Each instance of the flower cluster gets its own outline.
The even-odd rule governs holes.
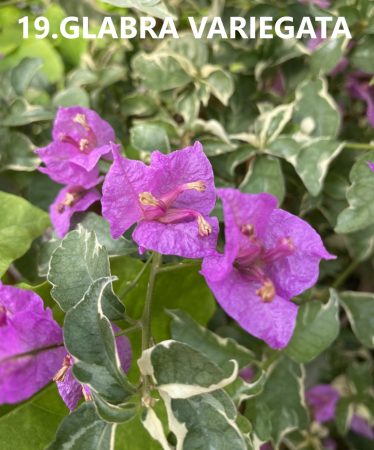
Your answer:
[[[325,248],[318,233],[305,221],[277,207],[277,199],[269,194],[244,194],[236,189],[215,189],[212,167],[200,143],[166,154],[156,151],[152,152],[149,165],[123,157],[114,141],[114,133],[111,127],[93,111],[76,107],[59,109],[53,128],[53,143],[37,151],[45,166],[39,169],[58,183],[66,184],[52,204],[50,214],[57,233],[62,236],[69,230],[71,216],[78,211],[83,211],[101,198],[102,213],[109,223],[113,238],[118,238],[133,226],[133,240],[138,244],[140,252],[150,251],[187,258],[202,258],[202,274],[223,310],[246,331],[276,349],[284,348],[292,337],[297,314],[297,305],[291,300],[312,286],[318,280],[320,260],[334,258]],[[61,328],[53,319],[50,311],[43,308],[42,300],[34,293],[13,287],[0,285],[0,403],[21,401],[36,392],[54,377],[61,395],[70,410],[74,409],[81,397],[91,398],[90,386],[83,386],[74,378],[72,370],[74,359],[64,348]],[[210,216],[218,196],[223,203],[225,244],[223,254],[217,251],[219,224],[217,218]],[[127,339],[119,336],[117,343],[119,357],[124,371],[128,370],[131,359],[131,350]],[[103,182],[102,194],[95,188],[101,181],[98,165],[101,157],[114,160]]]
[[[72,107],[68,108],[59,108],[53,125],[52,136],[53,140],[47,147],[37,149],[37,153],[45,166],[38,168],[41,172],[46,174],[56,182],[67,186],[60,191],[50,208],[51,220],[58,236],[62,237],[68,232],[72,215],[76,212],[84,211],[100,199],[100,192],[95,188],[102,180],[99,175],[99,162],[100,158],[110,159],[114,145],[115,135],[111,126],[94,111],[80,107]]]

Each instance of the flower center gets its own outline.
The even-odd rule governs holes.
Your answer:
[[[7,309],[1,303],[0,306],[0,327],[7,325]]]
[[[199,235],[203,237],[212,233],[212,227],[198,211],[191,209],[174,208],[172,206],[181,193],[188,190],[195,190],[202,193],[206,191],[206,184],[200,180],[181,185],[158,198],[154,196],[151,192],[141,192],[138,197],[139,203],[142,210],[142,220],[150,221],[154,220],[166,224],[178,223],[187,221],[196,220],[197,222]]]
[[[270,249],[266,249],[262,242],[256,237],[255,228],[252,224],[245,224],[240,227],[242,234],[248,238],[248,244],[241,247],[235,260],[234,265],[238,270],[249,278],[253,280],[261,283],[261,287],[255,292],[265,303],[272,302],[275,297],[276,293],[275,285],[266,273],[266,266],[270,263],[292,255],[296,249],[296,247],[292,239],[288,236],[279,239],[276,245]]]
[[[72,358],[68,353],[64,358],[62,367],[61,368],[56,374],[53,378],[53,381],[59,382],[63,382],[65,378],[67,372],[70,367],[72,366],[73,362]]]
[[[70,208],[76,204],[78,200],[80,200],[84,195],[84,190],[79,189],[79,190],[74,191],[70,191],[66,193],[64,200],[56,205],[57,213],[61,214],[67,209],[65,208]]]
[[[73,122],[78,124],[82,126],[84,130],[83,135],[78,141],[72,137],[63,133],[59,137],[60,141],[63,142],[68,143],[72,145],[77,148],[81,152],[87,154],[96,147],[97,143],[96,137],[92,129],[88,124],[86,116],[83,114],[78,114],[73,118]]]

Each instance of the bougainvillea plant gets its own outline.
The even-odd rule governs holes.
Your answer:
[[[26,2],[5,1],[0,6],[0,446],[1,450],[273,450],[368,450],[374,446],[374,276],[374,5],[369,0],[176,1],[120,0],[34,0]],[[304,17],[329,17],[329,30],[340,15],[346,17],[353,38],[321,39],[321,30],[302,39],[253,39],[193,38],[188,19],[202,20],[259,17],[292,17],[296,27]],[[164,17],[173,17],[180,37],[115,39],[109,33],[94,41],[80,36],[71,40],[58,36],[59,24],[67,16],[78,16],[77,30],[95,33],[108,16],[120,27],[120,16],[132,17],[137,23],[146,15],[154,18],[154,30],[161,29]],[[19,20],[26,16],[35,25],[28,39],[22,39]]]

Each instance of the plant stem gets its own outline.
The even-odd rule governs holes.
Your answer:
[[[150,274],[148,282],[147,290],[144,308],[143,313],[141,320],[142,328],[142,351],[146,350],[150,346],[151,332],[151,313],[153,293],[156,278],[158,269],[161,263],[162,256],[154,251],[152,258],[152,262]]]
[[[337,278],[332,285],[332,288],[337,289],[342,285],[351,274],[358,266],[360,262],[355,260],[351,262],[351,263]]]
[[[121,331],[121,332],[115,334],[115,337],[117,337],[128,334],[141,328],[141,324],[139,323],[136,324],[126,329]]]
[[[166,264],[158,269],[158,273],[168,272],[176,270],[181,269],[188,267],[194,267],[200,264],[202,262],[200,261],[192,261],[194,262],[182,263],[184,262],[176,263]]]
[[[345,142],[344,145],[345,148],[349,148],[359,150],[374,150],[374,144],[357,143],[351,142]]]
[[[120,286],[119,293],[119,297],[121,300],[125,297],[127,293],[133,289],[137,284],[149,265],[152,260],[153,255],[152,254],[144,264],[142,268],[133,280],[130,282],[127,281]]]

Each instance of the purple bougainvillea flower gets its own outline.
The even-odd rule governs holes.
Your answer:
[[[65,351],[62,345],[62,331],[58,324],[54,321],[50,309],[44,309],[42,299],[34,292],[0,284],[0,404],[7,403],[16,403],[27,399],[50,382],[54,374],[59,367]]]
[[[310,225],[301,219],[283,210],[277,208],[277,199],[269,194],[244,194],[234,189],[218,189],[218,196],[222,199],[225,225],[225,250],[223,255],[207,257],[203,262],[202,273],[223,309],[249,333],[263,340],[272,347],[278,349],[285,347],[291,338],[295,325],[297,306],[289,300],[314,285],[318,277],[320,260],[335,258],[325,250],[320,237]]]
[[[374,172],[374,163],[370,162],[368,162],[368,165],[370,169]]]
[[[70,228],[70,223],[73,213],[85,211],[94,203],[99,200],[101,196],[98,190],[94,188],[86,189],[80,186],[67,186],[59,192],[55,200],[50,207],[50,213],[51,221],[55,229],[57,235],[61,238],[63,238]]]
[[[331,420],[335,417],[336,407],[338,401],[340,397],[339,392],[334,388],[330,385],[326,384],[321,384],[315,386],[309,390],[306,394],[306,400],[310,408],[311,408],[314,420],[323,423]]]
[[[312,4],[321,8],[329,8],[331,4],[331,1],[329,0],[299,0],[300,3],[305,4]]]
[[[74,363],[74,359],[67,353],[63,359],[63,363],[61,369],[58,371],[53,379],[56,381],[57,387],[60,395],[70,411],[74,410],[82,396],[83,396],[86,401],[92,399],[89,386],[80,384],[75,378],[72,371],[72,367]],[[122,368],[126,373],[130,369],[132,356],[131,346],[129,341],[126,336],[120,336],[116,338],[117,349]],[[113,331],[118,332],[119,328],[113,325]]]
[[[362,417],[355,414],[352,418],[350,425],[350,429],[356,433],[360,435],[365,437],[370,440],[374,440],[374,431],[372,427],[370,425],[367,420],[366,420]]]
[[[214,207],[216,198],[213,173],[210,163],[204,152],[200,143],[196,142],[194,146],[165,155],[157,151],[152,152],[150,167],[139,161],[124,159],[117,149],[113,149],[114,161],[107,175],[103,186],[102,213],[110,224],[112,237],[118,238],[134,224],[137,224],[132,237],[140,248],[188,258],[198,258],[214,253],[218,232],[218,220],[208,216]]]
[[[110,125],[105,121],[94,111],[80,107],[70,107],[68,108],[59,108],[52,130],[53,142],[46,147],[38,149],[37,153],[46,167],[40,167],[39,170],[58,183],[72,185],[78,185],[86,187],[93,184],[98,175],[98,162],[101,157],[110,158],[115,135]]]
[[[313,419],[321,423],[327,422],[335,418],[337,404],[340,398],[340,395],[338,391],[330,385],[326,384],[321,384],[315,386],[306,392],[306,400],[312,412]],[[372,440],[374,439],[374,431],[366,419],[354,413],[351,420],[350,427],[351,430],[360,435]]]
[[[371,76],[358,71],[351,74],[348,78],[346,86],[348,91],[352,98],[362,100],[366,103],[367,107],[366,113],[369,124],[374,128],[374,87],[370,85]]]

